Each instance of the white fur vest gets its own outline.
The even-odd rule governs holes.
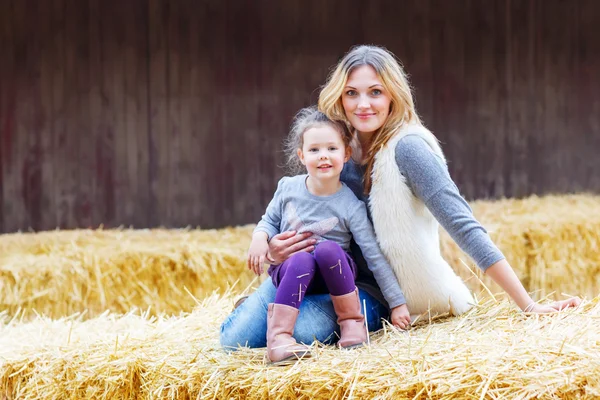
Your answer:
[[[422,201],[413,194],[399,170],[395,158],[396,145],[401,138],[409,134],[415,134],[425,139],[434,153],[445,159],[437,140],[429,130],[419,124],[411,124],[403,127],[376,155],[372,174],[372,184],[369,203],[375,229],[380,247],[393,269],[406,298],[409,311],[413,320],[418,315],[429,312],[433,315],[449,312],[453,315],[460,315],[472,307],[474,300],[468,288],[441,256],[437,221]]]

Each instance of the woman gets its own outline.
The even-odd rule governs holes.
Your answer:
[[[573,298],[543,306],[533,301],[502,254],[492,242],[484,228],[475,220],[469,207],[449,175],[443,154],[436,139],[421,123],[417,114],[406,75],[393,55],[385,49],[374,46],[358,46],[344,56],[328,79],[319,96],[319,109],[332,119],[346,121],[354,130],[357,140],[353,158],[344,167],[341,178],[369,207],[380,246],[395,270],[405,294],[410,314],[419,314],[428,304],[440,312],[448,311],[455,315],[465,312],[472,301],[469,292],[441,257],[437,229],[438,221],[483,271],[504,289],[521,310],[526,312],[547,313],[578,305],[581,299]],[[267,306],[275,298],[275,287],[268,279],[226,319],[221,327],[221,343],[226,349],[239,346],[260,347],[266,346]],[[299,342],[310,343],[315,339],[324,342],[334,341],[337,327],[335,314],[329,295],[307,295],[302,305],[294,336]],[[381,329],[381,319],[389,316],[393,325],[400,326],[396,310],[387,310],[379,289],[362,258],[358,246],[353,246],[359,272],[356,282],[361,300],[365,302],[369,330]],[[271,238],[269,249],[273,263],[281,263],[297,251],[314,251],[314,242],[307,233],[286,232]]]

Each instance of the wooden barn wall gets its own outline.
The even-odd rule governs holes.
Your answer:
[[[0,0],[0,232],[103,226],[166,227],[200,226],[205,228],[256,222],[282,174],[280,144],[295,111],[316,101],[318,90],[332,65],[355,43],[374,43],[386,46],[400,58],[411,76],[420,115],[442,142],[452,175],[466,198],[522,197],[533,193],[600,191],[600,2],[593,0],[413,0],[409,1],[301,0],[271,1],[213,0]]]

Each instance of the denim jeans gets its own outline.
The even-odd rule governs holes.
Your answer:
[[[221,345],[227,350],[233,350],[240,346],[246,346],[251,348],[266,347],[267,315],[267,305],[275,300],[276,289],[271,280],[267,278],[257,290],[253,293],[236,309],[229,315],[221,325],[220,336]],[[293,336],[298,342],[309,344],[316,340],[328,344],[336,342],[339,336],[339,327],[337,323],[337,317],[329,294],[308,294],[304,299],[301,305]],[[359,289],[359,294],[361,305],[365,300],[369,332],[382,329],[382,318],[388,318],[388,311],[386,307],[366,292]]]

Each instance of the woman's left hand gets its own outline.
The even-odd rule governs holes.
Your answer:
[[[392,309],[390,317],[392,324],[396,327],[401,329],[406,330],[410,327],[410,321],[411,323],[410,314],[407,305],[403,304]]]
[[[526,307],[524,312],[535,313],[551,313],[561,311],[567,308],[574,307],[578,307],[581,303],[581,299],[577,296],[565,300],[557,301],[550,304],[544,305],[538,304],[536,303],[531,305],[531,307]]]

